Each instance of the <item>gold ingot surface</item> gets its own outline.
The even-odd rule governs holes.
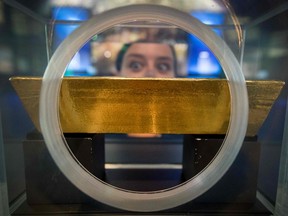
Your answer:
[[[84,78],[63,78],[60,93],[60,119],[63,132],[68,133],[140,133],[181,134],[225,134],[229,123],[230,113],[230,96],[228,84],[226,80],[214,79],[162,79],[142,78],[138,79],[126,78],[95,78],[86,77]],[[256,135],[267,116],[274,102],[277,98],[285,82],[277,81],[246,81],[249,99],[249,119],[247,135],[251,136]],[[41,78],[31,77],[14,77],[11,81],[37,129],[40,130],[39,121],[39,99],[41,84]]]

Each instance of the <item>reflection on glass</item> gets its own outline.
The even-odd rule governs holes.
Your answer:
[[[220,64],[214,55],[211,51],[203,42],[193,35],[189,33],[188,40],[189,45],[188,48],[187,63],[188,75],[189,77],[212,78],[219,78],[222,69]],[[225,17],[223,13],[199,12],[193,12],[192,15],[204,23],[208,25],[219,25],[223,24]],[[221,35],[221,31],[218,29],[214,31],[219,35]]]
[[[82,7],[54,7],[52,10],[52,18],[55,20],[53,36],[53,49],[55,50],[65,38],[69,35],[76,29],[79,27],[81,21],[87,20],[90,16],[89,10]],[[81,76],[94,75],[96,70],[91,67],[91,52],[90,43],[86,43],[75,55],[71,61],[67,69],[66,76],[76,76],[74,75]]]

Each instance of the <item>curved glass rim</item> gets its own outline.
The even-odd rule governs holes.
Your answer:
[[[44,74],[42,84],[40,98],[40,125],[43,136],[48,149],[53,159],[63,173],[76,187],[89,196],[96,200],[114,207],[126,210],[143,212],[164,210],[178,206],[194,199],[205,192],[215,184],[225,173],[229,168],[235,159],[242,145],[246,132],[248,117],[248,99],[245,79],[239,64],[236,58],[230,49],[223,40],[216,35],[210,28],[188,14],[165,6],[147,5],[132,5],[110,10],[92,18],[83,24],[64,40],[62,44],[57,48],[48,65]],[[82,46],[85,43],[96,34],[100,33],[120,23],[125,23],[137,20],[143,21],[152,19],[175,25],[189,33],[193,34],[208,46],[218,59],[222,67],[227,78],[231,96],[231,110],[229,127],[224,141],[221,148],[218,153],[211,162],[201,173],[187,181],[175,187],[160,191],[150,192],[143,192],[129,191],[114,187],[98,179],[87,171],[76,159],[70,151],[68,147],[60,125],[58,109],[58,100],[62,79],[67,66],[74,55]]]

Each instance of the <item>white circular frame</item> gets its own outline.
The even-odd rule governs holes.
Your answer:
[[[83,24],[70,35],[58,48],[52,57],[46,69],[42,83],[40,101],[40,123],[43,136],[48,149],[52,157],[60,169],[71,182],[83,192],[96,200],[114,207],[131,211],[146,212],[164,210],[178,206],[194,199],[205,192],[210,188],[224,175],[235,159],[242,145],[246,132],[248,117],[248,101],[247,90],[245,80],[239,64],[233,53],[222,39],[217,36],[212,30],[188,14],[168,7],[153,5],[133,5],[111,10],[94,17]],[[60,125],[58,100],[62,79],[68,64],[77,51],[89,40],[96,34],[100,33],[118,24],[131,22],[136,20],[140,21],[155,20],[174,25],[196,36],[206,44],[213,52],[220,62],[228,80],[231,98],[231,111],[229,128],[226,137],[218,154],[204,170],[196,176],[182,184],[173,188],[160,191],[144,192],[129,191],[112,186],[98,179],[86,170],[69,150]]]

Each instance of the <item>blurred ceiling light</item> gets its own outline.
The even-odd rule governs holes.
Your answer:
[[[104,55],[106,58],[110,58],[112,55],[110,51],[106,50],[104,53]]]

